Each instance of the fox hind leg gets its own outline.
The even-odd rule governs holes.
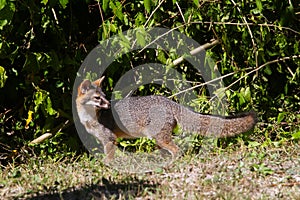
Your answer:
[[[180,150],[178,146],[176,145],[172,139],[171,131],[163,131],[159,133],[154,137],[156,140],[157,145],[161,148],[166,150],[172,155],[172,159],[175,159],[177,157]]]

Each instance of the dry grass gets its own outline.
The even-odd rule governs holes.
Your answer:
[[[16,166],[12,164],[2,169],[0,180],[0,193],[1,199],[281,199],[300,199],[300,144],[295,142],[276,147],[259,147],[251,148],[241,147],[236,150],[230,149],[218,152],[207,152],[196,155],[184,156],[165,169],[155,172],[140,174],[121,173],[105,166],[99,161],[83,156],[76,159],[70,158],[58,161],[49,160],[42,160],[38,158],[31,158],[27,163]]]

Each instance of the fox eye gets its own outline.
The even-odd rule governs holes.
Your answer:
[[[100,96],[95,96],[93,97],[97,100],[100,100]]]

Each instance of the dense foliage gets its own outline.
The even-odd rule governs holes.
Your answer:
[[[253,109],[259,113],[260,119],[259,129],[264,141],[299,140],[300,108],[300,4],[296,1],[263,0],[237,1],[232,0],[214,1],[158,1],[154,0],[134,1],[116,1],[108,0],[96,1],[88,0],[84,1],[50,0],[34,1],[30,0],[18,1],[0,0],[0,139],[0,152],[7,158],[17,155],[24,146],[34,139],[46,133],[52,133],[51,138],[33,148],[37,154],[48,155],[59,152],[66,153],[80,149],[80,143],[73,125],[71,102],[73,83],[79,68],[85,57],[99,42],[124,31],[135,28],[162,27],[173,28],[203,44],[217,38],[221,43],[208,50],[209,55],[215,60],[222,75],[233,74],[223,79],[226,86],[226,94],[229,100],[231,112],[243,111]],[[169,52],[164,52],[162,57],[155,57],[155,52],[149,52],[148,56],[142,55],[143,61],[139,58],[131,59],[130,55],[122,57],[123,64],[116,63],[106,74],[112,79],[106,85],[108,90],[114,85],[114,81],[134,65],[143,62],[164,62],[168,59],[177,57]],[[202,77],[184,63],[175,67],[191,81],[199,81]],[[151,93],[151,87],[144,87],[141,93]],[[206,94],[199,89],[199,96]]]

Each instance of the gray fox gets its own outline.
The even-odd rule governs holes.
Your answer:
[[[206,115],[195,112],[165,97],[156,95],[136,97],[127,97],[116,102],[114,106],[111,106],[110,102],[106,99],[101,87],[104,77],[92,82],[86,79],[78,86],[78,95],[76,99],[76,106],[80,121],[84,125],[87,132],[96,137],[103,145],[106,157],[104,162],[109,162],[113,159],[116,148],[116,139],[120,137],[123,138],[130,138],[147,137],[155,139],[158,146],[168,151],[173,157],[178,156],[179,148],[172,140],[172,131],[178,123],[183,131],[187,131],[197,133],[206,136],[227,137],[236,135],[240,133],[246,132],[254,127],[257,121],[255,112],[246,113],[242,115],[226,117],[210,115]]]

